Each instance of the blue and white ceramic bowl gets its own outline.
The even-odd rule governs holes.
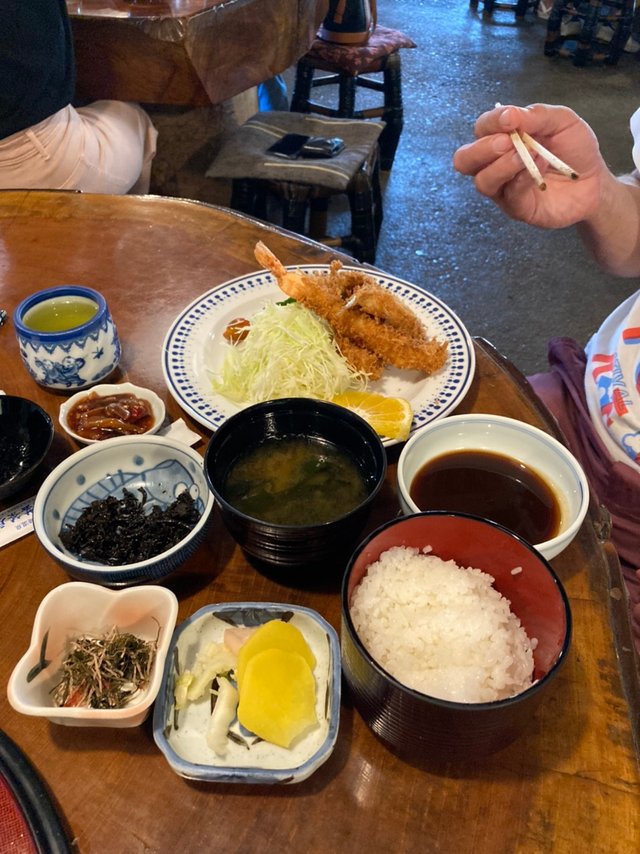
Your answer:
[[[74,578],[113,587],[120,587],[163,578],[173,572],[196,551],[203,541],[214,504],[214,498],[207,484],[200,455],[182,442],[155,435],[143,435],[131,437],[118,437],[88,446],[70,456],[55,468],[43,483],[36,496],[33,513],[35,534],[47,552]],[[186,489],[191,494],[201,515],[195,527],[178,543],[171,548],[149,559],[118,566],[93,563],[73,556],[62,544],[59,533],[65,526],[74,524],[80,515],[93,501],[111,496],[122,499],[124,488],[135,494],[141,486],[147,492],[146,507],[167,507]]]
[[[165,671],[154,709],[153,729],[155,742],[174,771],[184,778],[208,782],[274,784],[296,783],[305,780],[329,758],[335,746],[339,727],[341,688],[340,646],[336,631],[320,614],[306,607],[278,603],[244,602],[205,606],[176,628],[165,662]],[[211,712],[209,696],[191,703],[176,716],[174,690],[177,673],[193,667],[197,653],[212,643],[222,643],[225,630],[232,627],[256,627],[275,619],[289,621],[301,631],[316,659],[315,667],[317,724],[287,748],[256,739],[242,729],[237,719],[231,723],[227,755],[219,756],[206,745],[206,731]]]
[[[112,373],[120,361],[121,349],[117,331],[104,297],[98,291],[82,286],[64,285],[39,291],[23,300],[15,310],[13,319],[22,359],[28,371],[39,384],[48,388],[69,391],[75,391],[89,387],[103,380]],[[28,313],[47,300],[64,300],[68,298],[93,303],[97,306],[97,311],[89,320],[66,330],[54,332],[39,331],[24,323]]]

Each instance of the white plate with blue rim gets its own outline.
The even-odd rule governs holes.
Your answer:
[[[213,431],[243,407],[214,391],[213,379],[220,374],[228,344],[223,333],[231,321],[241,318],[249,319],[269,301],[276,302],[286,299],[271,273],[263,270],[221,284],[196,299],[175,318],[166,335],[162,353],[162,369],[169,391],[182,408],[202,426]],[[405,398],[411,403],[414,413],[411,432],[448,414],[462,401],[473,379],[475,368],[475,353],[471,337],[460,319],[441,301],[421,288],[397,278],[368,270],[376,282],[393,293],[410,307],[422,322],[428,335],[448,342],[448,357],[444,367],[429,377],[419,372],[387,368],[380,379],[370,384],[370,390],[389,396]],[[286,269],[308,272],[324,272],[329,268],[325,265],[305,265]],[[390,446],[397,442],[385,439],[383,444]]]
[[[165,662],[165,670],[154,710],[153,728],[154,740],[174,772],[187,779],[220,783],[290,784],[304,781],[329,758],[335,746],[339,727],[341,690],[340,646],[336,631],[320,614],[306,607],[274,603],[241,602],[209,605],[202,608],[176,628]],[[301,735],[288,749],[254,737],[235,719],[230,726],[225,754],[221,757],[206,745],[206,732],[211,710],[209,696],[202,697],[176,712],[174,691],[177,677],[195,664],[196,654],[212,643],[222,643],[225,630],[231,627],[257,627],[275,618],[290,622],[301,631],[315,657],[316,707],[317,724]]]

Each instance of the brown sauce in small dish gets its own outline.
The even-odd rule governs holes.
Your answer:
[[[93,391],[72,407],[67,414],[67,422],[70,429],[77,435],[85,439],[100,440],[116,436],[143,434],[154,426],[154,417],[150,403],[130,393],[111,394],[102,396]]]
[[[554,490],[535,471],[510,457],[485,451],[469,450],[444,454],[427,463],[417,472],[410,485],[410,497],[421,510],[440,510],[470,514],[487,518],[502,525],[534,545],[543,542],[559,534],[561,519],[561,508]]]

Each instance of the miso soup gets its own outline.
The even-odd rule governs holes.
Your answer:
[[[298,526],[320,524],[334,520],[350,512],[362,503],[367,496],[367,490],[360,468],[349,456],[330,444],[303,437],[286,437],[277,439],[269,439],[248,452],[235,463],[228,473],[223,494],[227,501],[242,512],[261,521],[277,524]]]

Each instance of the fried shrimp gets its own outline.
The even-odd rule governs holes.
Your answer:
[[[418,339],[426,339],[426,334],[424,328],[418,317],[392,293],[380,287],[377,283],[369,281],[356,289],[345,303],[345,310],[358,308],[378,320],[384,321],[409,336]]]
[[[377,354],[353,340],[334,330],[334,340],[335,344],[342,355],[351,366],[357,371],[366,374],[370,380],[376,380],[380,378],[384,370],[385,364],[383,359]]]
[[[340,261],[331,262],[329,273],[307,273],[287,269],[263,243],[259,242],[255,248],[256,259],[273,273],[281,289],[288,295],[326,320],[334,331],[336,345],[350,365],[374,378],[379,378],[385,365],[392,365],[401,369],[416,370],[430,374],[441,368],[447,359],[448,343],[429,338],[416,315],[393,294],[381,287],[365,272],[343,270]]]

